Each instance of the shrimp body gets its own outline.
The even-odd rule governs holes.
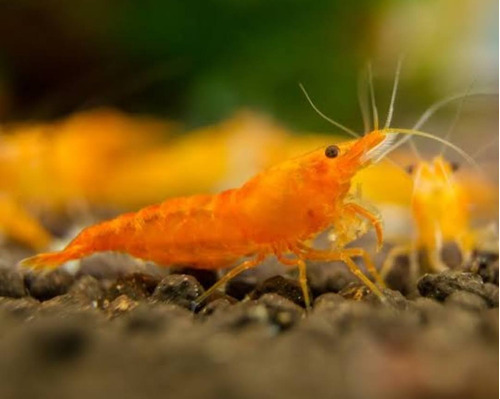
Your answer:
[[[470,227],[470,214],[469,209],[471,201],[464,186],[454,178],[454,166],[440,155],[429,161],[419,161],[411,170],[413,190],[411,201],[411,212],[414,228],[414,239],[408,244],[394,246],[389,253],[385,260],[380,274],[385,278],[393,267],[396,258],[401,255],[408,255],[410,260],[410,280],[412,284],[417,280],[418,276],[422,271],[437,272],[449,269],[447,265],[443,262],[442,255],[445,244],[455,243],[461,255],[461,263],[464,264],[470,257],[477,242],[476,233]],[[423,256],[418,263],[418,254],[421,250]]]
[[[225,191],[215,195],[199,195],[171,199],[84,229],[65,249],[59,252],[38,255],[22,261],[22,265],[40,269],[56,267],[69,260],[82,258],[97,252],[108,251],[124,252],[145,260],[153,261],[161,265],[186,264],[202,268],[216,268],[227,267],[230,263],[243,256],[255,256],[252,265],[259,263],[267,255],[274,254],[285,263],[294,264],[305,271],[304,259],[323,259],[320,254],[305,246],[305,242],[328,228],[341,229],[347,224],[340,223],[335,227],[336,222],[348,218],[359,221],[354,214],[375,220],[369,212],[350,201],[348,196],[351,180],[357,171],[371,163],[372,158],[378,154],[376,150],[389,136],[385,130],[372,132],[359,139],[320,149],[277,165],[255,176],[240,188]],[[295,254],[297,259],[285,259],[284,254]],[[336,253],[332,260],[341,260],[344,254]],[[377,229],[381,241],[381,227],[377,224]],[[363,256],[356,252],[348,256]],[[374,285],[365,277],[374,290]]]
[[[465,259],[472,252],[473,240],[469,224],[469,201],[465,191],[453,176],[453,166],[439,155],[430,162],[420,162],[414,172],[414,185],[411,208],[417,234],[417,246],[426,250],[429,266],[434,272],[446,268],[441,260],[441,250],[444,243],[451,242],[456,243]]]

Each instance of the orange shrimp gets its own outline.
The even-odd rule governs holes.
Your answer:
[[[284,264],[298,267],[300,283],[306,307],[311,306],[306,274],[306,261],[342,261],[375,294],[383,300],[382,288],[384,284],[366,251],[360,248],[344,248],[348,243],[356,238],[358,232],[364,232],[361,227],[367,220],[376,230],[379,248],[383,242],[382,223],[377,214],[370,211],[349,193],[352,179],[359,170],[374,162],[399,133],[428,137],[442,142],[443,140],[424,132],[388,127],[389,119],[382,130],[376,125],[374,130],[362,137],[335,145],[330,145],[276,165],[252,178],[240,188],[228,190],[214,195],[198,195],[171,199],[84,229],[65,249],[59,252],[42,254],[23,260],[20,265],[37,269],[55,268],[67,261],[81,258],[101,251],[118,251],[162,265],[183,264],[205,269],[216,269],[229,266],[242,257],[251,257],[232,269],[196,301],[200,303],[216,289],[240,273],[256,266],[267,256],[274,255]],[[333,250],[318,250],[307,244],[320,233],[330,228],[339,245]],[[352,259],[358,257],[362,258],[368,271],[374,276],[377,286],[362,272]],[[335,122],[337,126],[356,136],[354,132]],[[457,151],[462,151],[449,143]]]
[[[487,231],[473,231],[470,224],[470,210],[474,202],[471,196],[479,194],[469,192],[463,182],[456,179],[454,173],[458,168],[458,164],[447,161],[441,153],[430,161],[420,160],[408,168],[412,181],[411,211],[415,230],[415,239],[409,244],[396,246],[392,248],[385,260],[381,271],[382,277],[386,277],[393,265],[396,258],[401,255],[408,255],[410,262],[410,282],[415,282],[418,276],[419,270],[417,259],[418,252],[422,250],[424,254],[422,269],[432,272],[438,272],[449,269],[442,259],[442,251],[446,243],[456,243],[461,256],[461,265],[465,264],[470,258],[474,249],[478,249],[479,237],[484,241],[491,240]],[[414,126],[418,129],[433,113],[449,103],[456,100],[479,95],[489,96],[494,93],[480,92],[451,96],[438,102],[428,109]],[[487,182],[482,179],[474,191],[480,191],[484,202],[492,203],[493,189],[486,186]],[[416,155],[420,158],[414,143],[411,143]],[[405,142],[406,138],[397,143]],[[479,179],[476,173],[475,180]],[[460,110],[459,106],[457,116]]]
[[[456,165],[446,161],[440,154],[430,162],[421,161],[409,169],[413,179],[413,193],[411,203],[412,216],[415,226],[416,237],[414,242],[408,247],[404,245],[394,247],[386,258],[381,274],[385,277],[391,268],[396,257],[403,254],[409,254],[411,262],[411,280],[415,281],[418,274],[416,258],[418,249],[424,249],[426,258],[424,263],[427,269],[432,272],[439,272],[447,269],[441,258],[442,249],[445,243],[455,242],[465,261],[473,251],[474,239],[469,224],[469,200],[463,187],[455,180],[453,173],[456,169]]]
[[[469,225],[468,198],[462,187],[454,178],[453,173],[456,169],[455,165],[447,161],[442,156],[438,156],[431,162],[421,162],[414,172],[414,186],[417,187],[412,198],[412,212],[418,230],[417,244],[427,249],[428,262],[434,271],[440,271],[446,269],[440,258],[441,248],[442,243],[455,241],[462,253],[468,258],[472,250],[473,241]]]
[[[306,282],[305,259],[318,259],[341,260],[378,295],[382,296],[381,291],[360,271],[351,258],[358,256],[364,257],[371,272],[377,274],[363,249],[346,249],[330,252],[319,252],[303,244],[332,225],[346,219],[354,221],[360,216],[368,218],[376,228],[380,243],[382,239],[381,224],[377,217],[352,201],[348,195],[351,179],[359,169],[369,164],[388,137],[386,131],[375,131],[360,139],[323,148],[277,165],[251,179],[239,189],[228,190],[215,195],[199,195],[171,199],[84,229],[63,251],[38,255],[22,261],[22,265],[38,269],[56,267],[67,261],[84,257],[100,251],[126,252],[136,257],[165,265],[174,264],[184,264],[200,268],[213,269],[227,266],[241,257],[250,256],[254,257],[233,269],[217,283],[217,287],[237,274],[258,264],[268,255],[275,254],[283,263],[299,266],[301,284],[306,304],[310,303]],[[290,253],[295,254],[295,260],[285,257]],[[344,232],[339,230],[338,235],[342,236]]]

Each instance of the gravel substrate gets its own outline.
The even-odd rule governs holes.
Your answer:
[[[435,275],[424,275],[418,282],[418,291],[405,297],[398,291],[386,289],[387,303],[383,304],[354,279],[336,266],[334,284],[331,274],[324,278],[312,272],[311,287],[315,298],[313,310],[306,314],[301,293],[295,280],[283,277],[272,277],[256,285],[256,279],[249,275],[228,284],[227,294],[214,295],[206,305],[192,313],[192,303],[216,277],[207,272],[193,277],[197,272],[180,270],[167,276],[136,273],[112,279],[81,275],[73,276],[63,271],[42,275],[25,274],[6,268],[0,270],[0,398],[7,398],[233,398],[498,398],[498,261],[493,257],[485,258],[475,272],[451,271]]]

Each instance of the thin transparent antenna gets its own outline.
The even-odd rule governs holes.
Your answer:
[[[412,128],[412,130],[418,130],[438,111],[445,106],[453,102],[454,101],[462,99],[465,95],[466,97],[487,96],[498,96],[498,93],[490,91],[477,91],[468,93],[462,93],[450,96],[443,99],[437,102],[432,105],[425,111]],[[393,147],[389,148],[382,156],[384,156],[398,148],[409,140],[410,140],[412,136],[404,136],[401,140],[394,144]]]
[[[468,88],[463,98],[460,99],[458,106],[453,119],[444,138],[448,141],[458,121],[466,99],[472,88],[475,82],[476,81],[473,81]],[[440,152],[441,157],[444,154],[446,150],[446,145],[442,145]]]
[[[369,86],[371,102],[372,107],[373,121],[374,126],[373,127],[375,131],[379,129],[379,121],[378,112],[375,99],[373,80],[373,76],[371,63],[368,63],[368,74]]]
[[[394,128],[389,128],[386,133],[398,133],[402,134],[419,136],[428,138],[439,142],[451,148],[461,155],[464,159],[477,169],[480,170],[477,164],[471,156],[467,154],[464,150],[450,142],[438,136],[425,132],[417,130],[410,129]],[[388,151],[394,150],[394,145]]]
[[[299,86],[303,92],[306,98],[311,106],[321,117],[335,126],[340,129],[354,137],[359,138],[360,136],[359,134],[339,123],[328,117],[319,110],[312,101],[310,97],[304,87],[300,82]]]
[[[384,129],[390,128],[389,127],[392,120],[394,110],[394,106],[397,92],[400,78],[401,69],[404,56],[400,56],[398,61],[393,86],[391,97],[390,106],[389,106],[387,118],[384,127]]]
[[[472,158],[477,159],[478,156],[486,152],[491,149],[494,144],[498,142],[499,138],[498,136],[491,140],[487,143],[483,145],[479,148],[472,154],[471,155]]]
[[[363,75],[359,73],[358,82],[358,100],[362,116],[364,130],[364,134],[370,133],[370,127],[371,121],[369,107],[369,101],[367,97],[366,82]]]

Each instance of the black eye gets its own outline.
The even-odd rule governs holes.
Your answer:
[[[455,172],[460,168],[460,164],[456,162],[451,162],[450,165],[452,171]]]
[[[334,158],[338,156],[340,152],[340,150],[338,146],[334,145],[331,145],[326,148],[325,153],[326,157],[330,158]]]
[[[406,172],[411,175],[412,174],[413,174],[415,167],[414,165],[408,165],[405,169]]]

